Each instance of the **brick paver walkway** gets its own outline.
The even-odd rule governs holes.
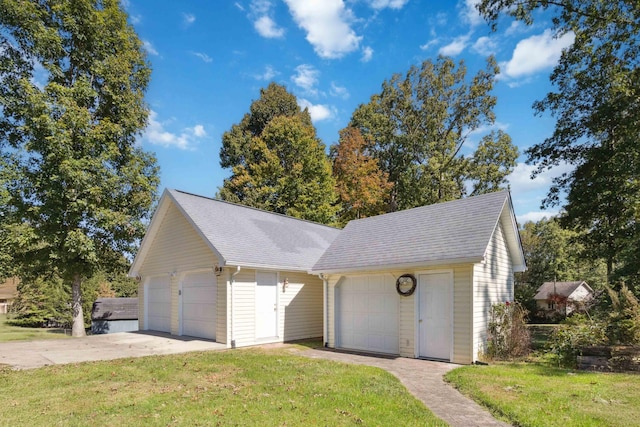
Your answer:
[[[384,369],[396,376],[406,386],[408,390],[424,403],[434,414],[454,427],[466,427],[477,426],[481,427],[498,426],[504,427],[509,425],[494,418],[490,413],[473,401],[464,396],[451,386],[444,382],[442,378],[444,374],[459,365],[446,363],[398,357],[394,358],[380,357],[321,349],[312,349],[300,353],[303,355],[314,358],[320,358],[349,363],[369,365]]]

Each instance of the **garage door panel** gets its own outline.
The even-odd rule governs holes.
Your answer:
[[[337,319],[336,323],[337,347],[394,354],[399,354],[398,306],[399,302],[392,278],[381,275],[379,276],[365,276],[346,278],[336,289],[336,309]]]
[[[216,315],[217,281],[216,276],[212,273],[192,273],[186,275],[182,284],[182,335],[211,339],[216,339]]]
[[[170,279],[167,277],[156,277],[150,279],[147,289],[147,304],[145,308],[147,315],[147,322],[146,329],[155,331],[166,332],[170,332],[171,326],[170,311],[171,303],[171,298]]]

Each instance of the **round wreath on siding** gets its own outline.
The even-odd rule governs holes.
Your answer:
[[[412,295],[415,291],[417,282],[415,276],[411,274],[404,274],[397,278],[396,285],[396,289],[398,294],[404,296],[408,296]]]

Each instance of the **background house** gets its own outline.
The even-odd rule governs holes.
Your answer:
[[[558,315],[565,316],[573,312],[578,309],[586,303],[593,297],[594,291],[585,281],[566,281],[560,282],[550,281],[542,284],[538,289],[534,298],[537,308],[548,316]]]
[[[20,280],[16,277],[7,279],[4,283],[0,284],[0,314],[6,314],[17,295],[17,286]]]

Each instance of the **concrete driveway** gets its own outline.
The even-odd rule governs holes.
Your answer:
[[[82,362],[154,355],[161,355],[182,353],[196,351],[219,350],[226,349],[225,345],[211,341],[196,338],[171,336],[167,334],[161,334],[141,332],[124,332],[118,333],[57,340],[45,340],[25,342],[16,342],[0,343],[0,364],[10,365],[13,369],[31,369],[49,365],[77,363]]]

